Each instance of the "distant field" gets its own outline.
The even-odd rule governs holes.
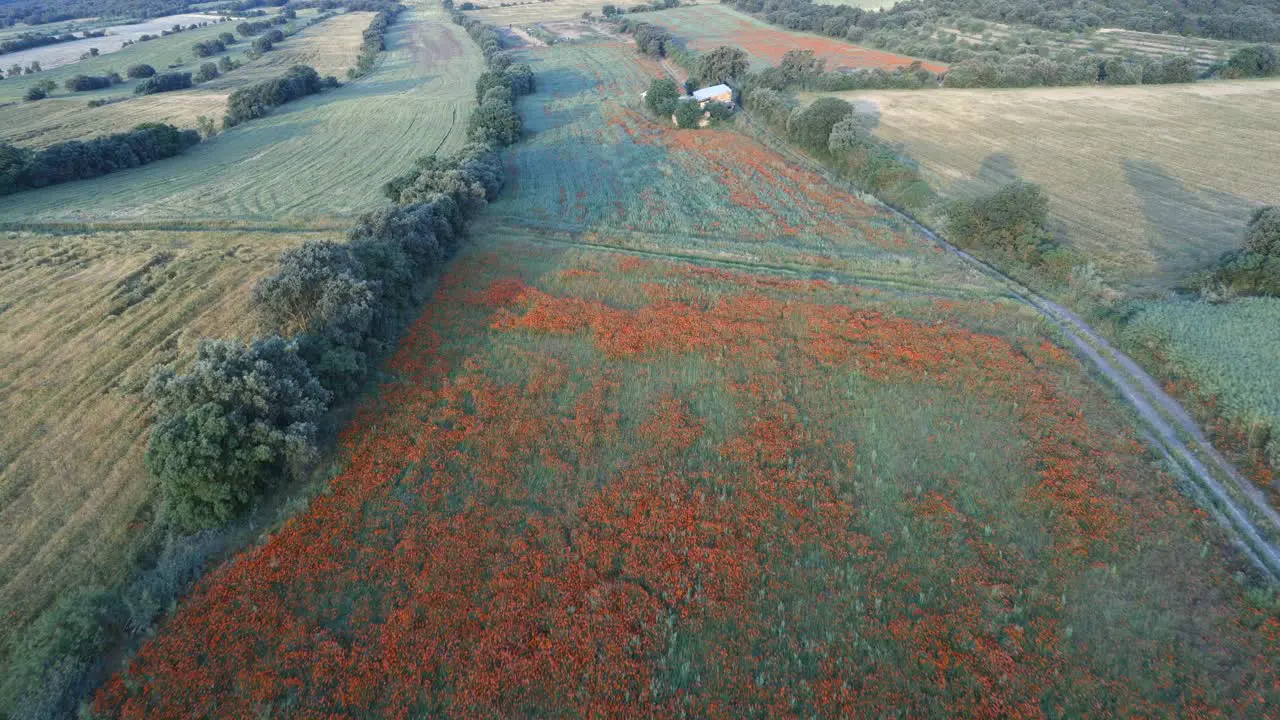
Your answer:
[[[21,104],[28,87],[45,78],[56,83],[57,87],[50,98],[67,97],[80,100],[82,104],[93,99],[131,95],[133,86],[139,81],[134,80],[100,91],[73,93],[65,90],[63,84],[66,79],[78,74],[103,75],[111,71],[117,72],[123,77],[128,67],[139,63],[152,65],[158,72],[170,71],[169,65],[179,65],[171,71],[192,72],[209,59],[195,58],[190,48],[197,42],[215,38],[223,32],[234,32],[235,22],[223,24],[214,23],[206,27],[191,30],[135,44],[116,52],[82,60],[38,73],[0,81],[0,103],[16,102]],[[249,41],[241,40],[229,48],[229,54],[237,58],[249,49]],[[299,11],[299,25],[316,14],[314,10]],[[0,55],[0,67],[8,68],[12,63],[7,55]]]
[[[63,235],[9,233],[0,238],[0,415],[6,419],[0,428],[0,607],[14,614],[0,624],[0,644],[7,649],[8,636],[65,586],[116,582],[131,566],[130,550],[150,519],[147,508],[152,494],[142,462],[149,417],[139,394],[156,362],[189,356],[199,336],[246,336],[256,329],[247,308],[252,282],[273,269],[278,252],[303,240],[300,234],[142,231]]]
[[[589,11],[599,16],[605,3],[599,0],[521,0],[516,4],[511,4],[507,7],[501,7],[497,0],[483,0],[477,4],[485,6],[483,10],[468,11],[468,15],[492,24],[502,26],[513,24],[523,24],[557,20],[579,19],[584,11]]]
[[[1204,82],[1196,85],[992,90],[951,90],[944,92],[861,92],[844,94],[874,118],[876,135],[902,145],[907,154],[921,162],[936,186],[945,193],[958,196],[991,188],[1019,177],[1043,185],[1051,197],[1051,212],[1067,236],[1114,284],[1134,292],[1160,292],[1242,242],[1243,226],[1254,206],[1280,203],[1280,155],[1261,150],[1274,144],[1280,105],[1280,81]]]
[[[102,27],[87,21],[77,21],[82,25],[95,29],[106,29],[108,34],[104,37],[83,39],[61,43],[0,55],[0,65],[6,69],[13,64],[29,65],[33,61],[39,62],[44,70],[78,62],[81,55],[93,48],[98,49],[102,57],[121,51],[123,43],[128,40],[136,40],[144,34],[157,36],[177,23],[185,27],[194,24],[208,23],[217,24],[218,15],[181,14],[153,19],[138,23]],[[31,32],[61,32],[64,23],[29,28]],[[205,28],[201,30],[186,30],[176,36],[185,37],[190,33],[209,30]],[[221,27],[223,31],[234,28],[235,21]]]
[[[344,79],[347,68],[354,66],[364,30],[372,19],[373,13],[362,12],[342,15],[302,30],[277,45],[276,49],[234,71],[188,90],[137,97],[126,94],[121,101],[96,108],[87,107],[87,99],[120,96],[119,92],[63,93],[38,103],[22,103],[0,108],[0,140],[36,147],[73,139],[79,139],[125,131],[143,122],[167,122],[183,128],[194,128],[198,117],[202,115],[221,123],[228,96],[237,88],[279,76],[295,64],[311,65],[322,75],[333,75]],[[231,47],[231,56],[248,47],[246,43]],[[217,62],[217,57],[200,60],[204,62]]]
[[[465,142],[465,116],[474,103],[474,82],[484,64],[478,48],[437,8],[408,11],[387,34],[388,49],[374,72],[354,83],[280,107],[268,117],[232,129],[178,157],[98,179],[65,184],[0,199],[0,223],[34,221],[172,223],[215,222],[295,226],[344,224],[353,216],[382,202],[380,183],[408,168],[419,154],[458,148]],[[317,48],[328,47],[323,24],[317,28]],[[341,51],[332,57],[342,69],[354,62],[354,52],[344,64]]]
[[[748,52],[754,67],[777,64],[788,50],[813,50],[817,56],[827,60],[828,69],[893,68],[909,65],[916,59],[859,46],[840,40],[818,35],[790,31],[775,27],[724,5],[708,4],[695,7],[683,7],[643,15],[647,21],[664,26],[694,50],[707,51],[724,44],[740,47]],[[940,72],[945,66],[935,62],[923,61],[926,68]]]

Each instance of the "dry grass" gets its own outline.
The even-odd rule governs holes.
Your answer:
[[[235,89],[281,75],[291,66],[300,64],[313,66],[321,75],[345,76],[346,69],[354,65],[364,30],[372,19],[373,13],[362,12],[342,15],[305,29],[280,44],[278,48],[232,72],[188,90],[126,99],[97,108],[87,107],[87,98],[106,97],[106,93],[69,93],[37,103],[23,103],[0,108],[0,140],[36,147],[64,141],[125,131],[143,122],[165,122],[186,128],[194,128],[200,115],[220,121],[225,111],[227,98]]]
[[[416,157],[436,150],[451,151],[465,143],[465,119],[474,103],[474,82],[484,67],[478,47],[437,8],[418,8],[405,13],[387,32],[387,48],[373,72],[357,81],[277,108],[268,117],[238,126],[171,159],[100,178],[54,186],[0,199],[0,222],[61,221],[101,221],[173,224],[210,221],[226,224],[345,227],[351,217],[382,203],[381,183],[410,167]]]
[[[6,419],[0,429],[0,605],[8,615],[0,627],[0,645],[59,591],[71,584],[114,583],[127,571],[132,542],[144,531],[152,492],[142,463],[148,411],[139,393],[155,363],[189,355],[200,336],[246,336],[255,329],[247,308],[252,283],[273,269],[279,252],[303,240],[301,234],[137,231],[75,235],[9,234],[0,241],[0,415]]]
[[[1243,226],[1253,206],[1280,203],[1280,187],[1274,182],[1280,169],[1280,156],[1264,151],[1273,145],[1280,108],[1280,81],[1235,81],[1189,85],[1008,90],[956,90],[941,92],[859,92],[843,94],[876,119],[876,135],[904,146],[906,153],[923,164],[935,185],[947,195],[962,195],[1020,178],[1043,185],[1051,197],[1051,210],[1069,241],[1083,251],[1114,283],[1133,292],[1165,289],[1239,243]]]
[[[589,11],[598,16],[604,3],[603,0],[516,0],[519,3],[500,8],[498,0],[481,0],[478,4],[486,6],[484,10],[468,11],[468,15],[492,24],[501,26],[580,18],[583,12]]]

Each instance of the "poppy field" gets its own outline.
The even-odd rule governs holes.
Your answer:
[[[97,710],[122,717],[301,715],[414,717],[571,715],[1076,717],[1089,714],[1261,717],[1277,702],[1280,619],[1246,602],[1212,526],[1148,460],[1140,445],[1073,358],[1028,328],[1028,318],[996,301],[955,301],[490,237],[459,258],[387,367],[392,376],[344,433],[345,467],[309,508],[268,540],[207,576],[174,616],[96,698]]]
[[[712,50],[721,45],[740,47],[747,52],[755,69],[778,64],[785,53],[791,50],[812,50],[819,59],[826,60],[828,70],[881,68],[888,70],[909,66],[916,58],[856,45],[842,39],[774,27],[725,5],[717,4],[704,4],[655,12],[647,21],[666,27],[676,37],[685,41],[689,49],[701,52]],[[946,64],[921,60],[923,66],[933,72],[945,72]]]
[[[884,212],[742,134],[668,129],[640,115],[637,96],[654,70],[624,46],[563,45],[527,52],[545,98],[521,101],[528,136],[508,154],[510,185],[486,213],[340,438],[340,463],[324,492],[269,537],[210,572],[94,697],[93,710],[109,717],[975,717],[1268,717],[1280,701],[1280,617],[1273,596],[1251,586],[1216,524],[1181,494],[1111,398],[1031,311],[1005,297]]]

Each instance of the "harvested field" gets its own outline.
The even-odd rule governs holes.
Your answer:
[[[364,31],[374,14],[361,12],[342,15],[307,28],[279,43],[275,49],[235,70],[191,89],[138,97],[131,95],[132,83],[99,92],[73,93],[64,92],[38,103],[23,103],[0,107],[0,140],[34,147],[128,130],[143,122],[166,122],[184,128],[194,128],[198,117],[204,115],[220,123],[226,108],[227,97],[237,88],[279,76],[295,64],[311,65],[322,75],[345,77],[346,70],[354,65]],[[114,98],[120,100],[97,108],[87,107],[87,99]],[[181,71],[188,72],[199,67],[194,60]],[[248,45],[232,46],[231,56]],[[203,57],[200,62],[217,61]]]
[[[507,7],[500,7],[498,2],[485,0],[477,4],[485,6],[482,10],[468,11],[467,15],[498,26],[526,24],[560,20],[575,20],[580,18],[583,12],[589,11],[598,16],[604,3],[597,0],[519,0],[513,3],[509,2]]]
[[[150,411],[139,395],[154,364],[191,355],[198,336],[245,336],[256,330],[247,309],[252,282],[273,270],[278,252],[303,240],[298,234],[140,231],[65,235],[10,233],[0,241],[0,415],[6,419],[0,431],[0,607],[5,608],[6,622],[0,624],[0,645],[7,649],[9,636],[68,585],[111,584],[129,572],[134,544],[148,529],[152,492],[142,460]]]
[[[826,60],[828,69],[895,68],[910,65],[916,58],[871,49],[828,37],[791,31],[775,27],[724,5],[719,4],[679,8],[646,14],[645,20],[666,27],[677,37],[685,41],[691,50],[708,51],[722,45],[732,45],[748,51],[754,68],[777,64],[788,50],[813,50],[816,56]],[[925,67],[934,72],[945,71],[945,65],[930,61],[922,61]]]
[[[1016,177],[1040,184],[1050,193],[1052,213],[1071,244],[1077,247],[1118,287],[1137,293],[1159,292],[1175,285],[1189,273],[1213,262],[1222,252],[1239,246],[1250,211],[1261,204],[1280,204],[1280,187],[1273,181],[1280,169],[1280,158],[1258,150],[1273,144],[1280,107],[1280,80],[1197,83],[1193,85],[986,90],[951,90],[944,92],[858,92],[841,94],[872,116],[877,136],[902,145],[905,153],[921,162],[940,191],[953,195],[989,190]]]
[[[405,13],[387,33],[387,50],[372,73],[343,87],[286,104],[264,118],[235,128],[174,158],[101,178],[55,186],[0,199],[0,222],[101,222],[163,224],[204,222],[254,224],[334,226],[382,202],[380,180],[405,171],[420,154],[459,148],[465,141],[465,116],[474,103],[474,80],[483,69],[483,57],[462,29],[449,22],[441,9],[417,9]],[[323,48],[325,23],[314,29],[321,34],[316,45]],[[345,66],[355,60],[354,48]]]

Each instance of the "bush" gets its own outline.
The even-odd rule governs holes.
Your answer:
[[[24,100],[30,102],[41,100],[47,98],[48,92],[40,86],[30,86],[24,95]]]
[[[1280,207],[1270,206],[1256,210],[1246,227],[1245,242],[1241,249],[1224,254],[1214,271],[1212,277],[1214,282],[1223,284],[1236,293],[1280,297]]]
[[[192,73],[162,73],[145,79],[134,88],[134,94],[145,95],[180,90],[192,87]]]
[[[134,79],[139,79],[148,78],[153,76],[157,73],[152,66],[145,64],[137,64],[129,67],[126,72],[127,77]]]
[[[92,91],[106,88],[112,85],[112,77],[108,76],[98,76],[76,75],[65,81],[64,85],[67,90],[74,92]]]
[[[251,46],[253,51],[259,53],[265,53],[271,51],[273,47],[273,42],[270,38],[263,36],[255,39]]]
[[[295,99],[320,92],[324,85],[314,68],[299,65],[291,67],[282,77],[237,90],[231,94],[228,100],[228,108],[224,123],[228,128],[248,120],[263,117],[273,108]]]
[[[0,685],[0,706],[13,709],[12,717],[74,717],[76,699],[88,689],[88,671],[109,644],[111,627],[118,613],[118,602],[113,594],[100,588],[83,587],[66,591],[28,627],[13,643],[8,671]]]
[[[732,81],[745,75],[749,66],[747,53],[743,50],[738,48],[722,46],[710,52],[702,55],[698,58],[696,74],[706,85],[713,85]]]
[[[653,78],[645,97],[645,103],[650,110],[665,120],[673,114],[678,100],[681,95],[674,80],[667,78]]]
[[[193,78],[194,82],[201,83],[206,82],[219,76],[218,64],[211,62],[203,63]]]
[[[951,241],[963,247],[994,250],[1004,255],[1029,264],[1038,264],[1051,245],[1051,238],[1046,228],[1048,207],[1048,197],[1039,186],[1019,181],[1004,186],[992,194],[972,199],[953,202],[948,210],[948,236]]]
[[[696,101],[690,100],[683,100],[676,103],[674,113],[676,125],[680,128],[685,129],[692,129],[697,128],[703,117],[703,110]]]
[[[848,102],[834,97],[821,97],[806,107],[793,111],[787,121],[787,132],[791,139],[809,151],[820,154],[827,154],[829,138],[835,124],[852,114],[853,108]]]
[[[159,368],[147,388],[147,394],[157,405],[157,418],[145,457],[149,470],[161,483],[166,503],[178,525],[190,531],[223,525],[274,480],[289,475],[313,456],[317,420],[325,410],[330,397],[297,352],[296,344],[275,336],[246,345],[237,341],[201,340],[194,366],[188,374],[178,375],[169,367]]]
[[[219,54],[226,51],[226,46],[224,42],[219,39],[212,39],[195,43],[192,47],[193,54],[197,57],[208,57]]]
[[[224,32],[219,34],[218,39],[224,46],[229,46],[237,42],[237,40],[234,34],[229,32]]]
[[[1266,77],[1276,74],[1280,66],[1275,49],[1268,45],[1256,45],[1238,49],[1228,60],[1228,67],[1234,70],[1237,77]]]

